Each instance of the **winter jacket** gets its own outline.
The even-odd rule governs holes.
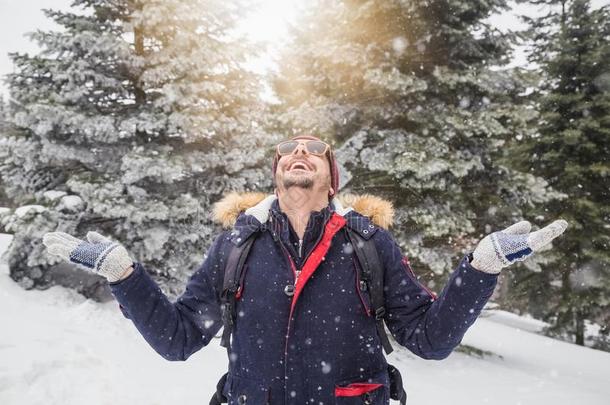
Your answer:
[[[360,212],[343,208],[336,198],[322,211],[312,212],[302,243],[298,239],[278,203],[259,194],[233,195],[218,205],[217,218],[230,226],[236,216],[233,229],[222,232],[213,242],[201,266],[192,274],[182,295],[172,304],[139,263],[135,263],[135,271],[127,278],[110,286],[126,317],[131,319],[145,339],[160,355],[169,360],[184,360],[210,342],[222,326],[220,294],[222,290],[224,266],[231,246],[241,244],[253,233],[257,233],[246,262],[236,307],[236,319],[229,352],[229,374],[223,391],[231,404],[389,404],[389,380],[386,361],[370,308],[370,296],[360,288],[356,260],[345,230],[348,226],[366,239],[373,239],[385,268],[385,322],[395,340],[418,356],[427,359],[444,359],[458,345],[467,329],[475,320],[494,290],[498,276],[480,272],[471,266],[467,255],[462,258],[438,297],[419,282],[389,232],[378,224],[388,222],[387,203],[374,197],[365,197],[355,200]],[[293,286],[298,272],[299,280],[292,297],[285,292],[286,286]]]

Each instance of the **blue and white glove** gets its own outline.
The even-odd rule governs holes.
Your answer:
[[[500,272],[502,268],[506,267],[517,261],[523,261],[537,251],[549,243],[555,238],[563,233],[569,224],[565,220],[559,219],[539,230],[530,233],[531,225],[528,221],[521,221],[503,230],[492,233],[483,238],[474,250],[471,265],[476,269],[486,273],[496,274]]]
[[[133,264],[133,262],[125,248],[121,245],[108,239],[97,232],[88,232],[86,236],[87,242],[63,232],[51,232],[43,235],[43,243],[46,247],[49,253],[59,256],[66,261],[72,262],[107,278],[108,281],[112,282],[120,280],[123,275]]]

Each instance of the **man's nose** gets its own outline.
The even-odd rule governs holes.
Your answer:
[[[293,152],[293,154],[299,155],[297,154],[301,153],[308,155],[309,153],[304,143],[299,143]]]

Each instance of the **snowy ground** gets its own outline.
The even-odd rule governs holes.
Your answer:
[[[185,362],[167,362],[150,349],[128,320],[123,318],[115,303],[97,304],[67,289],[55,287],[45,291],[25,291],[9,279],[6,266],[0,265],[0,405],[38,404],[51,405],[98,405],[207,403],[218,378],[226,367],[226,355],[217,340]],[[610,354],[561,342],[535,334],[539,322],[500,312],[478,320],[465,337],[464,343],[495,354],[482,359],[457,353],[440,362],[418,359],[405,350],[397,349],[389,358],[402,372],[409,395],[408,404],[424,405],[443,404],[546,405],[581,404],[598,405],[610,403]],[[0,254],[9,242],[9,236],[0,234]]]

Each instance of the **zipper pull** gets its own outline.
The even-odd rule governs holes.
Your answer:
[[[295,270],[295,279],[293,284],[292,285],[290,284],[286,285],[284,291],[287,296],[292,297],[294,294],[299,276],[301,272],[301,270]]]
[[[302,258],[302,250],[303,240],[301,239],[299,239],[299,248],[298,250],[299,258]]]

